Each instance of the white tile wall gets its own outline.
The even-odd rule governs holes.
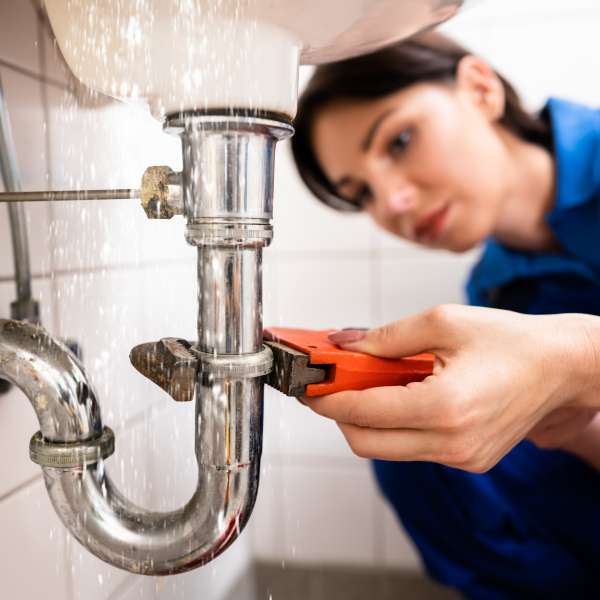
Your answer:
[[[279,439],[279,448],[273,453],[282,460],[288,459],[296,463],[320,465],[335,459],[347,465],[353,465],[358,460],[351,452],[335,422],[320,417],[298,401],[292,398],[287,397],[273,390],[269,390],[266,399],[266,405],[265,412],[272,408],[278,415],[278,421],[274,424],[277,428],[275,432]],[[268,427],[272,423],[267,423],[265,429],[267,436],[272,435],[271,431]]]
[[[406,571],[413,570],[417,570],[421,568],[421,562],[412,541],[402,532],[401,526],[391,508],[383,498],[376,494],[374,504],[374,509],[376,513],[377,525],[376,533],[379,543],[378,553],[382,564],[391,567],[397,567]]]
[[[367,461],[359,461],[347,468],[325,462],[320,466],[286,468],[283,473],[283,484],[280,500],[284,505],[283,535],[285,546],[283,560],[312,564],[334,563],[355,564],[373,564],[376,545],[375,532],[375,515],[373,509],[375,498],[370,468]]]
[[[39,43],[38,36],[38,25],[37,12],[33,3],[29,0],[20,1],[8,0],[0,3],[0,24],[2,24],[2,36],[0,36],[0,57],[3,62],[7,62],[24,69],[29,70],[41,75],[41,67],[38,47]]]
[[[305,406],[267,390],[261,490],[250,528],[232,548],[207,568],[173,579],[136,578],[101,564],[64,533],[48,503],[36,469],[27,459],[28,438],[37,426],[32,412],[18,391],[0,399],[0,455],[13,457],[0,463],[0,560],[3,595],[27,598],[43,594],[50,600],[135,600],[201,597],[218,600],[252,557],[285,562],[373,564],[420,569],[416,553],[377,491],[367,463],[352,456],[335,425],[312,414]],[[193,406],[177,406],[129,366],[127,355],[132,345],[166,336],[194,337],[195,323],[195,251],[184,244],[181,221],[148,222],[134,203],[109,202],[28,207],[36,295],[42,300],[44,322],[56,335],[76,337],[82,345],[86,364],[100,396],[105,420],[119,430],[117,453],[108,463],[113,476],[135,501],[155,509],[173,509],[187,500],[196,483],[193,449]],[[396,319],[439,302],[461,301],[462,283],[478,252],[460,257],[420,250],[376,230],[364,217],[341,217],[310,198],[294,171],[287,144],[283,144],[277,158],[274,243],[265,252],[265,323],[311,327],[367,326]],[[139,109],[98,98],[81,106],[66,89],[67,77],[52,41],[29,0],[1,0],[0,5],[0,70],[13,122],[20,169],[25,189],[120,186],[137,186],[143,169],[152,163],[180,167],[179,141],[162,133],[160,125]],[[549,93],[598,104],[600,3],[595,0],[506,2],[486,0],[447,25],[446,29],[496,65],[517,84],[529,106],[538,107]],[[12,293],[12,261],[6,212],[0,207],[0,316],[7,316]]]
[[[136,269],[106,270],[82,272],[58,276],[56,280],[56,292],[60,329],[64,336],[77,340],[83,351],[85,364],[92,383],[102,401],[103,416],[106,422],[117,428],[133,417],[150,409],[155,395],[147,393],[150,383],[133,369],[128,358],[130,349],[137,344],[152,340],[144,335],[144,327],[147,322],[143,294],[144,272]]]
[[[418,261],[405,259],[398,255],[383,257],[379,263],[381,292],[380,300],[381,318],[382,322],[390,322],[439,304],[448,303],[460,303],[464,301],[463,284],[472,266],[470,261],[459,258],[422,259]]]
[[[258,495],[252,517],[248,527],[252,537],[253,554],[256,558],[277,563],[285,560],[287,546],[284,529],[284,516],[287,509],[292,508],[285,506],[283,501],[284,479],[284,473],[285,467],[275,462],[267,453],[263,457]],[[269,440],[277,437],[272,433],[265,435],[265,446],[268,447]]]
[[[50,600],[64,600],[68,597],[68,579],[65,572],[68,564],[65,546],[66,533],[54,511],[42,482],[38,481],[32,485],[0,502],[0,555],[3,598],[46,598]]]
[[[54,189],[139,188],[144,169],[153,164],[168,164],[177,170],[180,162],[179,143],[177,139],[162,132],[160,124],[141,108],[104,99],[100,105],[82,109],[73,95],[63,89],[50,87],[48,91],[48,103],[52,175]],[[53,208],[54,218],[52,226],[55,266],[57,270],[82,269],[189,257],[191,251],[182,239],[182,219],[149,223],[136,201],[105,201],[99,202],[54,204]]]
[[[276,224],[274,241],[271,250],[278,252],[304,252],[341,251],[364,252],[372,248],[371,237],[374,228],[364,215],[345,215],[341,219],[339,214],[317,202],[305,188],[296,172],[291,156],[289,142],[279,143],[276,161],[274,214]]]
[[[302,256],[277,256],[275,283],[277,287],[277,312],[265,324],[269,326],[285,326],[321,329],[337,327],[368,326],[372,324],[371,305],[374,265],[369,256],[362,253],[353,254],[349,252],[339,254],[313,253],[311,249]]]
[[[128,585],[121,589],[121,594],[112,596],[114,597],[108,599],[110,600],[116,599],[121,600],[149,600],[155,598],[157,591],[157,585],[153,578],[144,578],[131,581]]]

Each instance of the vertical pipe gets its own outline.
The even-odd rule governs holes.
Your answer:
[[[170,124],[179,126],[182,139],[184,212],[188,220],[186,238],[190,244],[197,246],[198,304],[198,352],[213,358],[203,362],[196,385],[198,435],[196,450],[200,464],[228,477],[227,498],[245,509],[238,515],[238,524],[243,525],[250,515],[258,491],[262,445],[264,375],[270,368],[270,358],[266,358],[262,343],[262,250],[272,239],[272,203],[275,142],[291,134],[293,128],[285,123],[250,117],[188,115]]]
[[[24,207],[21,203],[10,203],[8,207],[11,229],[15,278],[17,291],[17,300],[11,305],[12,317],[19,320],[24,319],[34,322],[39,321],[39,308],[37,302],[32,300],[30,262],[27,230]],[[5,97],[1,80],[0,81],[0,170],[6,191],[17,192],[21,190],[20,180],[16,158],[16,154]]]
[[[227,246],[198,246],[198,280],[201,284],[198,291],[198,347],[201,352],[220,355],[239,355],[260,352],[262,345],[262,275],[261,268],[262,248],[242,248]]]

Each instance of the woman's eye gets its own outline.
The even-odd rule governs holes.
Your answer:
[[[412,134],[410,130],[406,129],[392,139],[388,145],[388,151],[391,156],[396,156],[405,152],[411,142]]]

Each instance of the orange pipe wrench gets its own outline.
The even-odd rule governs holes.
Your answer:
[[[266,382],[286,395],[314,397],[346,390],[361,390],[374,387],[405,385],[411,382],[421,381],[433,372],[434,356],[430,354],[424,354],[398,359],[388,359],[342,349],[329,341],[327,335],[335,330],[310,330],[286,328],[270,328],[264,331],[264,342],[273,350],[274,360],[273,368]]]

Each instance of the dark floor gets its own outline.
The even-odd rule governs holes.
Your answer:
[[[415,600],[459,600],[463,598],[456,592],[434,584],[415,573],[393,570],[363,569],[343,567],[325,567],[313,566],[309,567],[287,566],[283,567],[279,564],[259,563],[254,566],[252,573],[238,584],[227,600]]]

